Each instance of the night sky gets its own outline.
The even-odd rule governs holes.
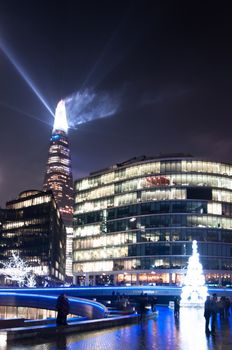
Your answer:
[[[232,19],[231,2],[189,1],[145,1],[113,0],[20,1],[2,0],[0,4],[0,47],[8,50],[16,63],[21,66],[53,111],[59,100],[84,89],[93,89],[96,93],[117,97],[117,112],[108,117],[89,122],[69,131],[74,179],[84,176],[88,173],[140,155],[153,155],[177,152],[189,153],[202,158],[232,162]],[[0,140],[1,144],[0,179],[0,203],[3,208],[7,200],[15,199],[21,191],[28,189],[41,189],[44,175],[53,120],[52,116],[1,50],[0,55]]]

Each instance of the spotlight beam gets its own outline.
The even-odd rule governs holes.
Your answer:
[[[134,35],[134,31],[131,33],[133,34],[129,41],[128,46],[122,50],[122,48],[118,46],[121,41],[121,37],[123,37],[124,33],[123,31],[128,23],[128,21],[131,17],[131,13],[134,8],[134,4],[132,5],[130,4],[126,9],[121,20],[115,29],[112,33],[95,62],[90,70],[81,86],[80,91],[84,90],[88,86],[95,88],[124,58],[137,41],[137,39]],[[142,37],[143,29],[138,36]],[[111,62],[111,64],[108,63]]]
[[[37,88],[36,88],[34,83],[33,82],[29,77],[24,70],[17,62],[13,55],[6,46],[6,45],[3,44],[2,40],[0,40],[0,48],[5,55],[17,71],[23,79],[42,103],[52,116],[54,117],[54,113],[53,112],[44,98]]]
[[[15,106],[10,105],[6,103],[0,101],[0,105],[2,105],[2,106],[18,113],[26,116],[39,121],[47,125],[51,125],[50,124],[33,115],[22,110]]]

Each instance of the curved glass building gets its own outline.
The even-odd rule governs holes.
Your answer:
[[[75,181],[74,236],[73,268],[74,283],[88,285],[111,284],[169,284],[178,285],[187,265],[188,259],[192,252],[192,241],[197,239],[200,255],[200,259],[204,269],[206,281],[209,285],[232,285],[232,165],[228,164],[197,159],[190,156],[178,155],[152,158],[145,157],[135,158],[125,162],[91,174],[88,177]]]

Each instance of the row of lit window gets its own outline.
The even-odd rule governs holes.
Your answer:
[[[156,161],[135,165],[106,173],[98,176],[86,178],[81,180],[76,181],[76,189],[78,191],[110,183],[114,181],[123,180],[138,176],[144,176],[152,174],[163,174],[177,172],[197,172],[213,174],[232,175],[232,166],[230,165],[220,163],[208,162],[192,160],[184,160],[180,161],[162,161],[164,162]]]
[[[127,204],[131,204],[139,202],[145,202],[153,200],[158,201],[179,199],[180,200],[187,199],[186,189],[170,188],[168,189],[161,189],[141,191],[141,195],[139,197],[137,193],[130,193],[122,195],[111,197],[104,199],[89,201],[84,202],[86,203],[76,205],[74,210],[75,214],[86,213],[92,211],[115,207]],[[212,201],[221,201],[223,202],[232,203],[232,191],[226,190],[220,190],[212,189]]]
[[[133,223],[128,219],[119,220],[110,222],[107,222],[107,232],[111,232],[128,231],[132,229],[144,229],[154,227],[196,227],[232,229],[232,218],[208,215],[204,215],[200,214],[199,216],[194,215],[174,214],[164,214],[162,215],[155,215],[151,216],[145,215],[140,217],[138,222]],[[77,237],[94,236],[100,234],[102,231],[102,225],[98,224],[93,224],[89,225],[86,225],[74,228],[74,236]]]
[[[50,148],[49,149],[49,154],[51,154],[60,153],[68,157],[69,157],[70,153],[70,152],[69,148],[65,147],[62,145],[52,144]]]
[[[82,237],[74,240],[73,245],[73,250],[109,247],[128,244],[144,243],[147,244],[159,242],[172,242],[181,241],[183,242],[196,240],[199,241],[203,241],[224,242],[231,243],[231,231],[227,230],[208,229],[190,228],[166,228],[164,229],[146,230],[146,232],[136,231],[117,233],[113,234],[101,235],[89,238],[90,237]]]
[[[162,177],[152,176],[154,177],[142,178],[136,179],[118,184],[113,184],[106,186],[95,188],[97,189],[82,192],[78,192],[76,196],[76,203],[80,203],[89,200],[110,196],[121,193],[140,190],[146,188],[158,188],[170,186],[201,186],[214,187],[228,189],[232,189],[232,179],[217,176],[188,174],[178,174]]]
[[[122,218],[131,217],[149,214],[176,213],[189,213],[206,214],[210,214],[228,216],[232,216],[232,205],[219,202],[212,202],[192,200],[186,201],[165,201],[140,203],[134,205],[124,206],[106,210],[100,211],[94,211],[86,213],[75,215],[74,220],[74,226],[77,226],[94,223],[100,222],[104,223],[103,215],[105,212],[105,220],[112,220]]]
[[[80,263],[75,262],[73,265],[73,270],[74,274],[81,273],[102,272],[119,271],[142,270],[169,269],[181,269],[186,268],[188,257],[164,257],[162,258],[146,257],[139,259],[133,259],[135,258],[127,259],[121,259],[104,261],[100,261]],[[201,258],[201,262],[204,269],[211,270],[232,270],[232,259],[208,258]]]
[[[46,233],[47,233],[45,228],[43,226],[39,226],[33,227],[29,226],[23,227],[23,229],[21,225],[18,227],[22,228],[20,231],[16,230],[18,231],[9,232],[9,231],[4,232],[3,230],[2,235],[2,237],[6,238],[10,238],[13,241],[15,239],[22,241],[25,238],[27,241],[30,237],[32,239],[35,237],[39,237],[43,238]],[[19,236],[23,236],[22,238]]]
[[[54,191],[62,191],[63,187],[59,182],[55,182],[51,183],[51,184],[50,188]]]
[[[41,224],[45,222],[46,222],[46,218],[41,218],[37,219],[33,218],[35,219],[21,221],[17,221],[7,222],[2,225],[3,230],[14,229],[28,226],[32,225],[36,225]]]
[[[97,200],[76,205],[75,210],[75,214],[83,213],[96,210],[104,209],[118,206],[126,204],[131,204],[142,201],[158,200],[186,199],[186,189],[170,188],[172,189],[161,189],[153,191],[142,191],[140,197],[135,193],[130,193],[107,198],[105,199]],[[231,194],[231,200],[232,198],[232,192]]]
[[[135,179],[118,183],[116,183],[114,189],[115,193],[119,193],[132,191],[137,190],[144,188],[158,187],[167,186],[205,186],[216,187],[228,189],[232,189],[232,179],[226,177],[215,175],[201,174],[172,174],[174,175],[158,176],[153,176]]]
[[[12,203],[11,203],[7,205],[7,209],[18,209],[32,206],[41,204],[50,202],[51,200],[51,196],[47,195],[43,196],[41,196],[30,199],[27,199],[23,201]]]
[[[54,184],[58,184],[62,186],[62,188],[64,187],[68,188],[66,189],[70,191],[73,190],[67,185],[70,181],[71,182],[68,176],[64,177],[61,177],[55,180],[51,180],[53,179],[49,178],[46,184],[49,189],[52,188],[54,188]]]
[[[109,259],[115,259],[133,256],[139,256],[176,255],[191,255],[192,251],[191,245],[183,244],[181,243],[171,244],[167,242],[160,242],[162,243],[138,244],[129,246],[115,247],[110,247],[106,249],[101,248],[90,250],[79,250],[74,252],[74,261],[80,262],[83,261],[89,261]],[[231,258],[231,253],[232,249],[230,244],[217,244],[213,243],[203,243],[199,244],[199,249],[201,257],[206,256],[228,257]]]
[[[75,214],[86,213],[97,210],[120,206],[126,204],[131,204],[139,202],[145,202],[153,200],[159,201],[179,199],[186,199],[186,189],[177,189],[173,188],[171,189],[167,189],[152,191],[142,191],[141,195],[138,199],[136,193],[131,193],[119,196],[111,197],[102,200],[98,200],[81,204],[76,205],[74,210]],[[215,201],[220,201],[230,203],[232,202],[232,192],[228,191],[212,190],[212,199]]]
[[[64,158],[59,156],[52,156],[54,157],[49,157],[48,160],[48,164],[59,163],[69,166],[70,164],[70,160],[68,158]]]
[[[107,222],[107,232],[127,231],[133,229],[144,229],[154,227],[204,227],[217,228],[232,229],[232,220],[231,218],[216,216],[198,214],[200,215],[180,214],[160,214],[158,215],[146,215],[139,217],[134,223],[129,219],[124,219]],[[79,226],[78,229],[82,229]]]
[[[70,172],[71,172],[69,167],[60,165],[61,166],[49,166],[47,169],[47,174],[52,173],[60,172],[63,173],[70,174]]]
[[[110,247],[112,248],[104,249],[100,248],[100,249],[80,251],[75,251],[73,255],[74,262],[75,261],[85,261],[98,260],[102,260],[112,258],[116,258],[127,257],[128,255],[128,247]]]
[[[54,180],[63,181],[61,182],[66,182],[67,180],[67,175],[65,175],[61,173],[55,173],[52,175],[47,179],[48,183],[52,183]]]
[[[74,240],[73,244],[73,248],[74,250],[83,249],[87,249],[101,247],[105,247],[117,245],[122,245],[130,242],[131,243],[136,243],[136,234],[130,233],[132,234],[118,233],[117,234],[111,235],[110,234],[104,235],[100,235],[97,237],[89,238]]]

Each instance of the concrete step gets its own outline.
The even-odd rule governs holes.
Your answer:
[[[128,324],[136,323],[139,317],[136,313],[132,315],[127,315],[123,316],[106,318],[102,319],[89,320],[78,322],[73,322],[65,326],[56,326],[56,324],[36,325],[37,326],[23,327],[11,328],[5,329],[0,331],[0,338],[6,342],[10,342],[19,339],[19,340],[33,337],[46,338],[53,337],[57,334],[65,334],[95,330],[100,329]]]

